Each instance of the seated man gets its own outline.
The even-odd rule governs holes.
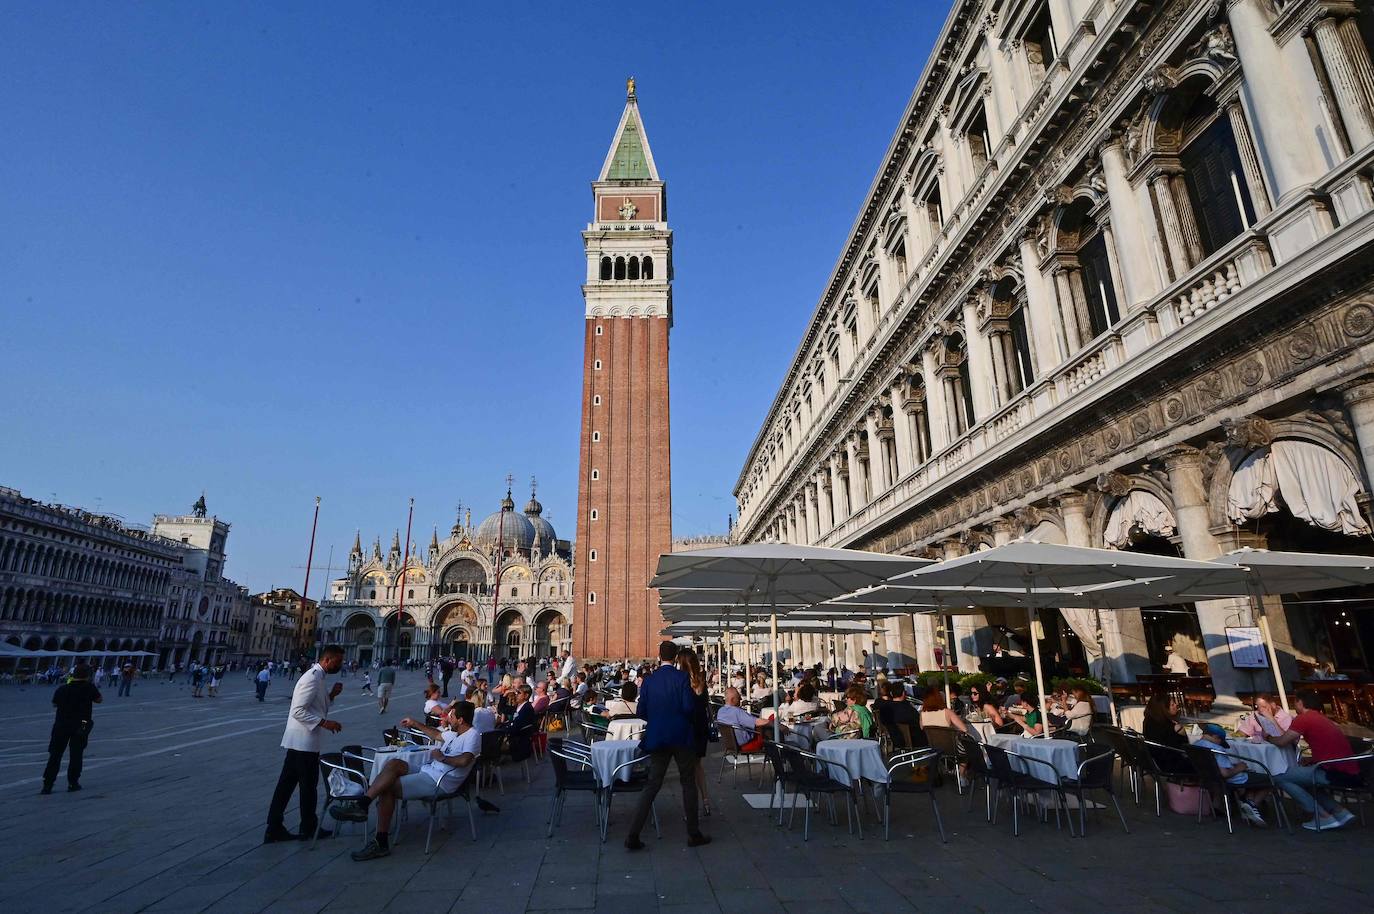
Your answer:
[[[360,800],[364,811],[373,801],[377,801],[377,828],[373,839],[361,850],[350,854],[355,861],[369,860],[390,855],[389,831],[397,799],[426,799],[434,796],[437,790],[442,793],[452,793],[462,786],[480,753],[481,736],[472,726],[474,708],[471,703],[459,701],[445,713],[448,730],[441,730],[424,726],[409,718],[403,720],[401,724],[421,730],[443,743],[430,752],[428,761],[417,771],[412,771],[407,762],[397,759],[389,760]]]
[[[742,698],[739,689],[732,687],[726,689],[725,697],[726,704],[719,709],[716,715],[716,724],[731,726],[734,731],[736,742],[741,752],[754,754],[762,749],[765,741],[764,728],[772,725],[773,717],[755,717],[741,707]]]
[[[1229,784],[1239,786],[1245,785],[1248,780],[1248,769],[1245,761],[1234,757],[1228,754],[1229,746],[1224,728],[1214,723],[1205,723],[1200,726],[1201,734],[1199,740],[1193,745],[1208,749],[1217,755],[1216,761],[1221,774]],[[1249,824],[1264,828],[1266,824],[1256,806],[1267,797],[1267,789],[1242,791],[1239,803],[1241,815]]]
[[[1353,757],[1355,753],[1346,735],[1321,712],[1321,694],[1311,690],[1297,692],[1294,703],[1298,713],[1290,723],[1289,729],[1277,735],[1266,734],[1266,741],[1281,746],[1295,745],[1300,738],[1307,742],[1311,754],[1302,764],[1296,765],[1275,776],[1274,780],[1298,805],[1314,816],[1302,826],[1309,830],[1338,828],[1352,821],[1354,815],[1337,803],[1331,794],[1331,787],[1353,786],[1360,782],[1360,769],[1357,761],[1343,762],[1318,768],[1311,767],[1318,763]]]

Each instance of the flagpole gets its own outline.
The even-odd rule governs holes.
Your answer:
[[[313,551],[315,543],[321,498],[316,495],[315,500],[314,515],[312,521],[312,529],[305,572],[305,581],[303,586],[301,611],[303,617],[305,609],[304,602],[308,597],[311,566],[313,562]]]

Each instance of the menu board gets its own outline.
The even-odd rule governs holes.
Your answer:
[[[1227,627],[1225,631],[1233,667],[1240,669],[1265,669],[1269,667],[1269,657],[1258,625],[1246,627]]]

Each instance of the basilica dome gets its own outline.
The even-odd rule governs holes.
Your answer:
[[[541,515],[543,510],[541,503],[532,495],[524,510],[525,516],[538,536],[541,555],[551,554],[555,549],[557,541],[557,535],[551,523]]]
[[[495,549],[499,544],[506,549],[529,551],[535,538],[535,528],[529,518],[515,511],[514,503],[508,494],[502,502],[500,511],[487,517],[479,524],[473,537],[473,543],[480,550],[485,552]]]

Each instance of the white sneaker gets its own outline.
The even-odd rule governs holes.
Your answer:
[[[1262,828],[1266,827],[1266,823],[1262,816],[1254,805],[1246,801],[1242,801],[1238,803],[1241,816],[1251,825]]]
[[[1344,825],[1354,820],[1355,815],[1346,809],[1342,808],[1336,813],[1332,814],[1339,825]]]
[[[1312,820],[1303,823],[1303,828],[1310,831],[1322,831],[1333,830],[1339,828],[1346,823],[1348,819],[1343,821],[1337,817],[1333,816],[1326,816],[1321,819],[1320,828],[1318,826],[1318,819],[1315,815]]]

